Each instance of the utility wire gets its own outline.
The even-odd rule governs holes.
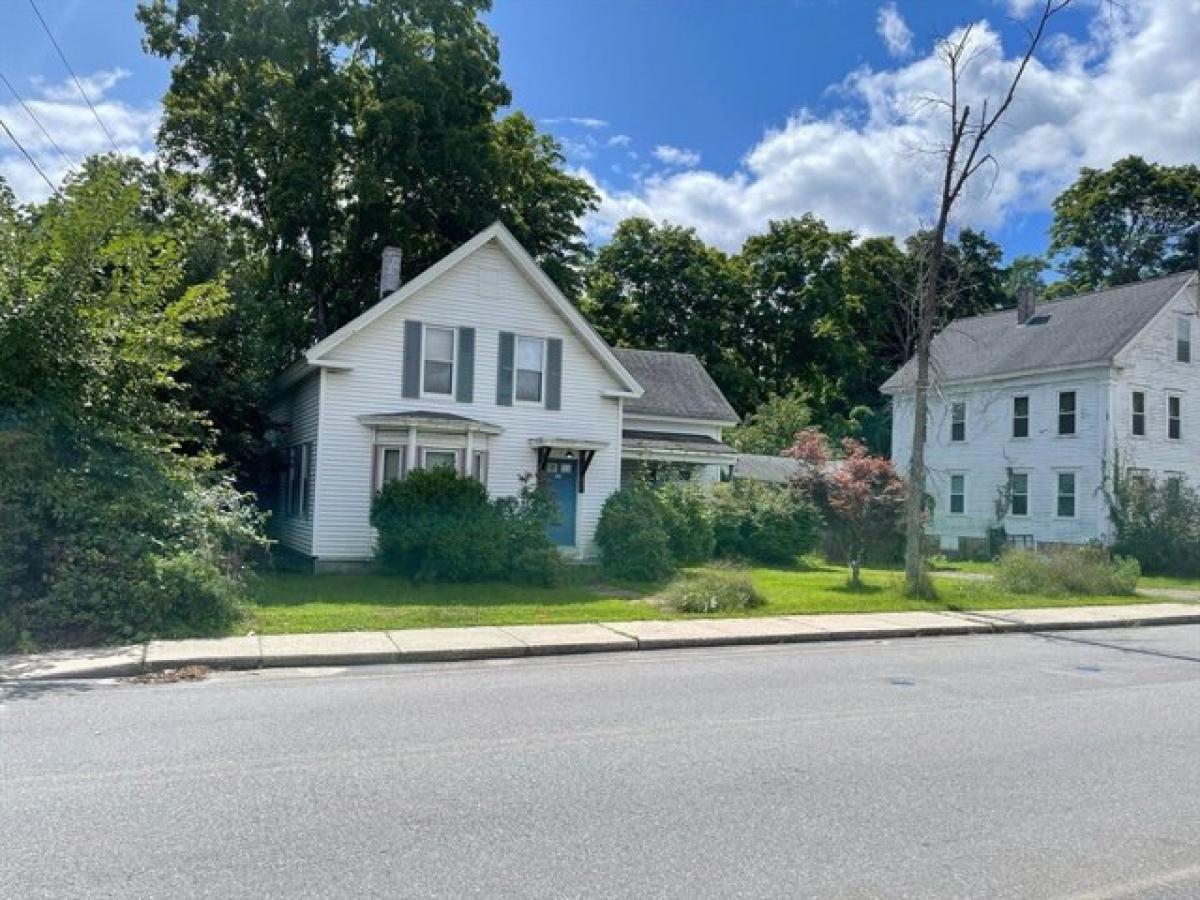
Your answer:
[[[71,76],[80,94],[87,104],[96,120],[112,146],[115,152],[121,153],[111,133],[101,118],[95,107],[85,91],[79,79],[70,65],[65,55],[37,6],[35,0],[29,0],[30,5],[54,47],[60,59]]]
[[[53,183],[26,149],[17,139],[5,121],[0,117],[0,126],[21,152],[29,163],[37,172],[49,187],[53,194],[59,195],[59,190]]]
[[[4,84],[49,142],[64,160],[69,167],[77,167],[77,163],[68,155],[54,139],[42,122],[1,71],[0,80]]]

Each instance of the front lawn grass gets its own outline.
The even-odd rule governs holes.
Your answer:
[[[568,584],[550,588],[497,583],[469,584],[414,584],[402,578],[380,574],[324,574],[274,573],[257,576],[250,585],[254,603],[245,626],[263,634],[395,629],[479,625],[548,624],[688,617],[663,608],[653,585],[605,585],[595,568],[578,568]],[[896,569],[864,569],[862,589],[849,588],[846,568],[807,558],[794,568],[749,567],[745,571],[768,601],[765,606],[748,611],[747,615],[987,609],[1121,604],[1162,600],[1151,596],[1042,597],[1007,593],[993,582],[932,575],[938,596],[932,601],[913,600],[903,595],[903,573]],[[705,570],[701,567],[680,574],[685,578]]]

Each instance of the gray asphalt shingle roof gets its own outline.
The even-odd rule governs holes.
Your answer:
[[[1039,304],[1030,323],[1017,325],[1017,310],[1007,310],[954,321],[933,339],[932,354],[936,378],[942,382],[965,381],[1056,368],[1109,363],[1196,274],[1187,272]],[[902,391],[914,387],[916,372],[915,359],[911,359],[880,388],[886,392]]]
[[[737,452],[718,440],[707,435],[685,434],[665,432],[634,430],[623,430],[623,444],[626,448],[635,449],[681,451],[727,455],[733,455]]]
[[[737,415],[699,360],[693,354],[614,348],[615,355],[646,392],[640,399],[625,401],[625,413],[640,415],[655,415],[680,418],[734,422],[738,420]]]

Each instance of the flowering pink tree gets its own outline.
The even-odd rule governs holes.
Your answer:
[[[784,453],[800,463],[791,485],[821,509],[827,526],[846,549],[852,587],[861,587],[861,568],[867,548],[873,540],[899,528],[906,498],[906,486],[889,459],[871,454],[863,443],[846,437],[840,443],[840,452],[835,456],[831,451],[828,438],[816,428],[810,428],[797,433],[794,444]]]

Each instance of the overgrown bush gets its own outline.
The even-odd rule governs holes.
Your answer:
[[[1075,548],[1061,548],[1047,551],[1011,550],[1000,556],[997,567],[997,580],[1004,589],[1016,594],[1048,596],[1090,596],[1131,595],[1135,593],[1141,568],[1135,559],[1111,556],[1105,548],[1093,546]]]
[[[709,560],[713,555],[715,542],[709,496],[703,487],[685,482],[673,482],[660,487],[657,492],[662,517],[673,558],[678,565],[697,564]]]
[[[714,486],[712,493],[712,515],[716,555],[726,558],[785,565],[794,563],[797,557],[814,549],[819,539],[820,516],[812,505],[785,487],[750,481],[737,481]]]
[[[674,610],[687,613],[706,613],[752,609],[765,605],[766,599],[758,592],[749,576],[736,570],[710,570],[684,577],[671,584],[663,593],[664,601]]]
[[[605,502],[595,536],[604,572],[613,577],[638,581],[658,581],[669,577],[676,569],[664,520],[662,503],[649,488],[642,486],[630,486],[613,493]]]
[[[1166,484],[1147,479],[1134,480],[1122,477],[1117,480],[1109,505],[1115,532],[1113,552],[1137,559],[1146,573],[1194,577],[1200,576],[1200,494],[1185,484]]]
[[[556,512],[551,498],[526,479],[518,496],[490,499],[483,484],[445,467],[413,471],[405,478],[387,483],[372,504],[371,521],[378,534],[377,559],[385,569],[421,581],[461,581],[504,580],[547,585],[559,582],[564,564],[545,531]]]

